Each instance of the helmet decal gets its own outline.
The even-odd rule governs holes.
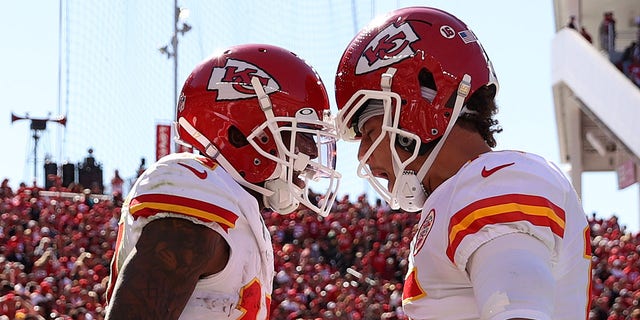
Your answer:
[[[232,59],[228,59],[223,67],[214,67],[209,81],[207,90],[218,91],[216,101],[225,100],[232,100],[252,98],[256,96],[255,90],[251,84],[251,79],[256,76],[263,86],[267,94],[272,93],[280,89],[275,80],[263,70],[252,64],[243,61]]]
[[[420,39],[419,38],[409,24],[405,23],[398,26],[391,23],[374,38],[366,47],[358,61],[355,71],[356,74],[364,74],[393,64],[413,56],[415,52],[410,45]]]
[[[478,40],[474,33],[470,30],[463,30],[465,31],[461,31],[458,33],[461,38],[465,44],[478,41]]]
[[[455,32],[453,28],[447,25],[444,25],[440,27],[440,31],[441,35],[445,38],[450,39],[454,38],[455,34]]]

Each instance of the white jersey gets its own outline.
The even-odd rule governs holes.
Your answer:
[[[403,306],[406,313],[412,319],[504,319],[506,314],[481,317],[477,296],[493,294],[475,291],[467,271],[469,260],[480,246],[501,236],[518,233],[529,235],[542,242],[551,255],[551,269],[555,291],[543,293],[552,296],[554,305],[548,307],[554,313],[545,317],[551,319],[587,319],[589,304],[590,280],[590,246],[589,227],[578,197],[573,188],[560,170],[553,164],[536,155],[513,151],[488,152],[467,163],[453,176],[438,187],[428,198],[422,211],[418,229],[412,241],[403,295]],[[541,319],[540,314],[519,310],[519,317]]]
[[[180,319],[196,320],[201,319],[268,319],[274,270],[273,251],[270,236],[260,213],[256,199],[234,181],[225,170],[209,159],[187,153],[179,153],[163,157],[140,176],[130,192],[122,208],[119,233],[108,294],[112,292],[115,279],[125,260],[135,247],[144,226],[152,220],[170,217],[183,218],[210,228],[224,237],[230,247],[230,255],[227,265],[221,272],[198,281],[194,291],[187,303]]]

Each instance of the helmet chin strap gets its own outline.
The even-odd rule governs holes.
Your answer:
[[[293,172],[287,172],[281,169],[274,172],[275,178],[265,181],[264,187],[271,193],[266,193],[262,192],[264,205],[281,214],[288,214],[294,211],[298,208],[300,201],[293,196],[293,191],[300,194],[302,193],[298,187],[287,183],[286,174],[293,174]],[[260,106],[264,113],[267,120],[269,120],[275,117],[269,97],[264,90],[262,85],[257,77],[252,77],[251,82],[257,96]],[[273,127],[272,121],[267,121],[267,125],[273,136],[277,141],[278,129]],[[276,145],[280,154],[285,154],[282,146],[276,141]]]
[[[294,197],[291,191],[294,187],[298,191],[298,187],[290,186],[284,179],[279,178],[277,179],[269,180],[265,182],[265,187],[273,193],[271,196],[264,195],[263,201],[266,206],[283,215],[289,214],[297,209],[299,205],[299,201]]]
[[[427,197],[428,193],[424,188],[422,181],[431,167],[444,143],[451,131],[457,119],[463,108],[463,104],[466,97],[469,94],[471,86],[471,77],[465,73],[458,87],[457,95],[452,113],[449,122],[443,135],[420,168],[417,174],[413,171],[405,170],[398,176],[394,189],[400,208],[409,212],[416,212],[422,210]]]

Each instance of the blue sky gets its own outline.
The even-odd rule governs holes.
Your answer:
[[[102,163],[106,182],[117,168],[126,177],[133,176],[141,157],[153,162],[154,124],[170,122],[173,113],[173,71],[171,63],[156,50],[168,41],[173,28],[171,12],[173,1],[164,1],[167,10],[161,11],[161,1],[109,2],[89,1],[84,10],[95,21],[67,44],[77,52],[90,51],[105,42],[124,42],[126,46],[147,46],[133,63],[125,53],[137,48],[116,48],[108,57],[95,52],[96,59],[71,60],[71,71],[110,75],[67,80],[63,69],[63,85],[59,88],[59,1],[26,0],[12,2],[0,24],[3,40],[0,52],[0,92],[1,96],[0,133],[4,137],[5,153],[0,159],[0,177],[8,177],[12,186],[33,176],[32,142],[27,121],[10,122],[10,112],[39,118],[66,112],[72,115],[66,130],[52,123],[41,139],[40,160],[45,152],[51,153],[54,161],[80,162],[89,147],[94,147],[96,159]],[[505,131],[497,136],[499,149],[514,149],[537,153],[559,164],[559,155],[551,86],[550,47],[554,32],[552,1],[503,0],[481,1],[379,1],[371,8],[371,1],[277,1],[248,1],[239,6],[247,12],[240,12],[227,2],[221,9],[202,1],[186,1],[178,2],[192,11],[188,23],[194,28],[182,38],[178,84],[182,83],[194,65],[221,46],[245,42],[263,42],[284,46],[299,54],[317,68],[332,96],[333,77],[339,56],[352,36],[373,17],[397,7],[419,4],[437,7],[449,11],[467,23],[480,39],[495,67],[500,83],[498,119]],[[615,173],[585,173],[583,177],[583,204],[587,213],[596,212],[605,218],[615,213],[633,231],[639,230],[638,186],[618,191]],[[347,176],[340,193],[360,194],[370,189],[354,175],[356,145],[340,143],[338,168]],[[131,88],[126,73],[108,74],[108,70],[127,64],[127,70],[136,70],[143,61],[150,64],[157,81]],[[138,105],[137,95],[155,106],[150,109],[109,112],[110,107],[134,101]],[[156,14],[167,22],[160,27],[138,24],[138,20],[152,20]],[[102,19],[99,11],[108,11],[112,6],[119,10],[136,10],[115,18],[105,13]],[[91,129],[88,118],[94,118],[113,130]],[[224,19],[228,30],[215,30],[213,15],[218,20]],[[333,22],[327,26],[321,15],[334,15]],[[357,5],[357,13],[344,12],[352,3]],[[135,25],[135,31],[124,33],[121,27]],[[135,91],[132,97],[120,94],[123,89]],[[236,26],[240,17],[246,17],[242,28]],[[100,105],[100,99],[112,101],[110,106]],[[133,123],[122,117],[124,113],[136,119]],[[313,9],[300,11],[307,4]],[[119,39],[119,34],[126,34],[126,40]],[[104,90],[93,94],[93,87]],[[268,24],[269,29],[254,23]]]

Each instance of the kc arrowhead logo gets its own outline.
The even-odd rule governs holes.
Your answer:
[[[267,94],[272,93],[279,90],[280,88],[276,81],[262,69],[252,64],[243,61],[232,59],[228,59],[224,67],[214,67],[207,88],[208,90],[219,91],[216,100],[231,100],[244,99],[256,97],[255,91],[251,83],[252,77],[257,77],[262,85]]]
[[[415,51],[411,48],[411,44],[420,39],[411,27],[409,23],[405,23],[398,26],[392,23],[379,33],[372,40],[365,49],[359,59],[356,67],[355,74],[363,74],[385,67],[403,60],[414,55]]]

